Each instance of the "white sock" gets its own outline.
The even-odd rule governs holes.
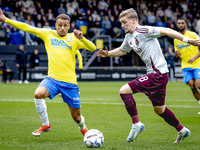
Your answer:
[[[38,112],[41,119],[43,125],[48,126],[49,126],[49,122],[48,118],[47,109],[45,102],[45,100],[43,99],[35,99],[37,98],[34,99],[35,101],[36,108]]]
[[[200,105],[200,100],[198,100],[198,101]]]
[[[135,126],[137,127],[140,126],[141,122],[140,121],[137,123],[132,125]]]
[[[75,122],[79,127],[80,130],[83,130],[85,127],[85,121],[83,116],[81,114],[81,119],[80,123]]]

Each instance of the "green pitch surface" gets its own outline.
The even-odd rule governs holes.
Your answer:
[[[127,113],[118,93],[121,86],[127,82],[80,82],[79,84],[81,96],[82,108],[81,112],[85,118],[87,127],[90,129],[99,129],[103,134],[105,140],[103,145],[98,149],[113,150],[196,150],[200,150],[200,115],[196,114],[200,111],[200,106],[193,96],[188,86],[183,84],[183,82],[169,82],[167,88],[166,105],[176,116],[183,125],[190,129],[191,135],[184,140],[181,144],[173,144],[177,136],[177,133],[175,129],[167,124],[163,119],[154,113],[151,103],[144,94],[135,94],[134,97],[136,101],[140,120],[145,124],[146,130],[140,134],[136,140],[129,143],[125,141],[131,128],[131,119]],[[39,137],[33,137],[31,133],[38,128],[41,123],[40,119],[35,107],[34,100],[34,92],[39,83],[32,83],[28,84],[0,84],[0,150],[88,150],[83,141],[83,137],[70,115],[67,104],[63,103],[61,97],[57,96],[52,100],[46,99],[47,110],[52,127],[50,132],[44,133]]]

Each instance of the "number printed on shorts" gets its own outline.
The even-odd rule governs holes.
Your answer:
[[[138,79],[140,80],[138,81],[142,82],[148,80],[148,76],[144,76]]]

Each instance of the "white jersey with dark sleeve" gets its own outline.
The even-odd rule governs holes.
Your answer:
[[[160,71],[163,74],[168,72],[167,62],[166,61],[162,53],[159,42],[158,42],[157,38],[160,37],[160,27],[144,26],[137,25],[133,34],[127,33],[123,42],[120,48],[123,51],[129,52],[132,50],[134,50],[140,57],[144,62],[146,64],[147,70],[147,74],[151,73],[155,73],[155,72],[152,67],[152,65],[154,65],[156,69]],[[151,62],[152,60],[152,64]]]

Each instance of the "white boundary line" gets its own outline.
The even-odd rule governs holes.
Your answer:
[[[95,102],[96,101],[93,99],[94,102],[86,102],[88,99],[87,100],[85,99],[81,99],[84,101],[81,101],[81,104],[96,104],[111,105],[124,105],[124,103],[117,103],[109,102],[111,103],[107,102]],[[0,99],[0,102],[7,102],[5,101],[10,102],[34,102],[34,100],[32,99],[25,99],[27,100],[23,99]],[[166,105],[169,107],[174,107],[189,108],[200,108],[199,104],[198,106],[194,106],[178,105]],[[57,101],[59,100],[54,101],[56,100],[48,100],[45,102],[49,103],[47,102],[56,103],[63,103],[63,101],[61,100]],[[153,106],[150,104],[137,104],[137,106]],[[96,100],[109,101],[107,100],[111,101],[112,100],[106,99],[96,99]],[[186,101],[196,101],[194,100],[183,100]],[[92,99],[88,100],[91,101],[91,100]],[[180,101],[182,100],[177,100]]]

